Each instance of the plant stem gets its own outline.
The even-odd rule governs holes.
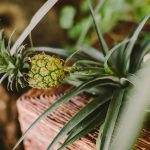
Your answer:
[[[33,17],[31,20],[29,24],[17,40],[13,46],[11,50],[11,55],[14,55],[17,49],[22,43],[30,33],[40,21],[48,12],[55,4],[55,3],[59,1],[57,0],[48,0],[37,12]]]

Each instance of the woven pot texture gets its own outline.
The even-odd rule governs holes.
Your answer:
[[[52,140],[57,134],[67,121],[74,115],[83,107],[87,104],[90,99],[88,95],[82,94],[84,93],[78,95],[71,99],[69,103],[60,106],[54,111],[46,117],[43,119],[33,128],[25,139],[23,143],[24,143],[25,150],[46,150],[48,146]],[[33,89],[28,92],[18,99],[17,104],[19,116],[19,120],[22,132],[23,134],[26,130],[37,117],[53,103],[59,98],[70,91],[73,87],[67,86],[68,85],[64,85],[50,90],[41,90]],[[95,129],[85,137],[81,138],[65,149],[66,150],[96,150],[96,144],[95,146],[97,136],[98,134],[98,129]],[[142,130],[141,137],[140,137],[135,145],[134,149],[137,150],[150,150],[150,131],[146,130]],[[60,146],[63,141],[62,139],[53,149],[53,150],[57,150]]]

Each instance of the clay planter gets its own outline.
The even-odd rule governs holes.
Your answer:
[[[88,103],[89,99],[85,94],[81,94],[77,96],[76,96],[68,103],[60,106],[54,111],[37,124],[31,131],[28,136],[24,141],[24,144],[25,150],[46,150],[49,144],[66,122],[84,106]],[[71,87],[66,86],[60,87],[50,90],[37,90],[35,89],[31,90],[21,97],[17,102],[18,111],[19,115],[19,119],[21,127],[22,133],[26,132],[25,131],[34,120],[45,110],[60,97],[71,90]],[[91,133],[89,134],[85,137],[80,139],[73,144],[67,148],[65,149],[68,150],[96,150],[96,145],[95,145],[97,134],[98,133],[96,129]],[[150,132],[143,129],[141,139],[140,137],[135,147],[136,150],[150,150]],[[53,150],[57,150],[63,141],[62,141],[57,145],[55,146]]]

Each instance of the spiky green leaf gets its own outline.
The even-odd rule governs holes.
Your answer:
[[[102,96],[95,99],[81,110],[65,125],[53,140],[49,146],[48,148],[49,150],[52,149],[55,144],[66,134],[82,121],[84,119],[93,112],[99,107],[107,102],[109,101],[107,100],[109,100],[111,96],[111,92],[109,93],[105,92],[108,94],[102,93],[104,94],[100,95]]]
[[[124,71],[124,75],[126,75],[129,71],[130,63],[130,59],[133,49],[133,48],[135,45],[137,39],[139,35],[145,24],[148,20],[150,16],[150,15],[147,15],[140,23],[136,29],[133,33],[131,37],[132,41],[131,41],[126,45],[123,56],[125,58],[121,58],[123,59],[123,66],[122,66],[124,70],[123,73]]]
[[[119,90],[115,92],[109,106],[106,117],[104,124],[103,130],[101,134],[100,143],[100,148],[99,146],[98,150],[104,150],[109,149],[111,142],[113,133],[116,123],[118,115],[120,111],[120,108],[122,104],[124,94],[124,90]]]
[[[150,88],[150,77],[149,79],[150,71],[150,62],[146,63],[148,64],[144,64],[144,65],[136,74],[136,76],[132,76],[131,80],[134,82],[135,86],[132,87],[128,92],[125,101],[126,99],[126,103],[124,107],[123,108],[121,116],[119,118],[118,126],[117,130],[115,134],[116,135],[111,146],[111,150],[117,150],[115,149],[124,150],[128,150],[133,148],[133,146],[139,135],[146,117],[147,113],[145,110],[149,108],[149,104],[150,94],[149,90]]]
[[[100,30],[99,25],[97,23],[95,16],[94,11],[92,7],[91,0],[88,0],[88,3],[90,10],[92,16],[93,22],[94,23],[98,38],[102,48],[102,49],[105,56],[108,52],[108,50],[109,50],[107,45]]]
[[[58,150],[61,150],[65,148],[71,144],[75,141],[82,137],[86,135],[95,128],[101,125],[102,124],[106,114],[106,108],[108,107],[104,106],[102,107],[104,108],[102,108],[96,113],[95,114],[92,118],[92,120],[90,116],[89,120],[85,119],[83,123],[82,121],[82,125],[81,122],[76,128],[78,129],[74,131],[76,132],[72,132],[74,133],[72,134],[71,135],[62,145]]]
[[[57,107],[63,103],[65,103],[69,101],[71,97],[72,97],[82,92],[91,87],[97,86],[97,84],[101,85],[102,86],[106,85],[110,85],[114,84],[116,86],[118,85],[119,79],[115,77],[111,76],[106,76],[98,78],[97,78],[86,82],[82,84],[78,87],[77,87],[73,90],[67,94],[63,96],[53,104],[38,117],[30,126],[18,141],[14,148],[12,149],[15,150],[22,141],[33,127],[44,117],[50,113]]]

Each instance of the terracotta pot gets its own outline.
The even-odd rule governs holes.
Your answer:
[[[54,111],[37,124],[31,131],[28,136],[24,141],[25,150],[46,150],[49,144],[55,136],[60,130],[67,121],[78,111],[87,104],[89,100],[88,96],[84,94],[81,94],[71,99],[69,103],[61,105]],[[45,110],[53,103],[59,98],[66,93],[70,91],[72,87],[65,86],[56,88],[51,90],[39,90],[33,89],[28,92],[24,95],[17,101],[17,105],[19,114],[19,119],[21,127],[22,133],[26,132],[25,131],[34,120]],[[73,144],[67,148],[65,149],[68,150],[95,150],[96,148],[95,144],[96,140],[95,140],[98,134],[97,130],[96,129],[91,133],[89,134],[85,137],[80,139]],[[135,150],[150,150],[150,131],[142,130],[142,134],[137,143],[135,146]],[[53,150],[57,150],[63,141],[62,141],[57,145],[55,146]]]

